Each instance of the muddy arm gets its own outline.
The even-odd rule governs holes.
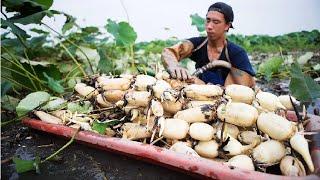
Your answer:
[[[165,67],[168,67],[173,65],[177,65],[179,61],[191,55],[193,48],[194,48],[192,43],[189,41],[184,41],[182,42],[170,47],[164,48],[161,58]]]
[[[166,67],[172,78],[182,80],[186,80],[191,79],[191,77],[188,72],[185,68],[179,66],[178,62],[182,59],[187,57],[191,55],[193,47],[193,44],[189,41],[185,41],[183,42],[175,45],[171,47],[165,48],[162,53],[162,58],[161,56],[164,66]]]
[[[246,72],[236,68],[232,67],[225,81],[225,86],[232,84],[237,84],[244,85],[250,87],[254,87],[255,85],[255,81],[253,77],[249,74]]]

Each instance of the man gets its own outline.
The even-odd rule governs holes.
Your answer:
[[[227,40],[225,33],[228,32],[229,28],[233,28],[232,24],[234,17],[232,8],[228,5],[218,1],[210,6],[207,13],[205,27],[207,33],[207,37],[197,37],[191,38],[183,42],[164,49],[162,53],[162,58],[164,65],[168,70],[172,77],[182,80],[193,80],[194,82],[199,84],[208,83],[224,85],[235,84],[239,84],[252,87],[256,84],[253,77],[255,73],[249,61],[247,54],[243,48]],[[232,67],[229,69],[225,67],[219,67],[205,71],[199,76],[200,79],[190,76],[185,68],[179,66],[179,61],[187,57],[196,62],[196,68],[200,68],[211,62],[215,63],[219,60],[223,60],[231,63]]]

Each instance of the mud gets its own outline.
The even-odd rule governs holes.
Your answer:
[[[64,150],[52,161],[40,165],[40,175],[35,172],[30,172],[19,174],[16,172],[13,162],[10,158],[17,156],[23,159],[30,160],[37,156],[41,157],[43,159],[50,155],[65,144],[68,140],[62,139],[58,137],[31,129],[20,124],[15,124],[2,128],[1,139],[1,179],[58,179],[110,179],[108,180],[120,179],[191,179],[195,178],[184,173],[175,171],[156,165],[151,164],[121,155],[97,149],[79,144],[75,142]]]

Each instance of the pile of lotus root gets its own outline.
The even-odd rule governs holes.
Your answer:
[[[154,77],[145,75],[96,76],[76,84],[74,94],[66,99],[58,98],[53,101],[64,103],[78,103],[82,105],[88,105],[91,109],[86,113],[82,113],[69,109],[69,105],[59,109],[43,110],[39,109],[33,113],[42,120],[50,123],[61,124],[75,128],[79,128],[83,130],[96,131],[92,124],[106,125],[102,134],[151,144],[170,149],[178,153],[182,153],[192,156],[199,156],[228,164],[242,169],[264,171],[269,167],[280,163],[281,174],[289,176],[303,176],[314,171],[314,166],[310,156],[308,141],[303,136],[309,132],[304,132],[303,122],[291,122],[285,118],[287,110],[291,110],[299,103],[295,98],[288,95],[277,96],[271,93],[239,85],[232,85],[226,86],[189,84],[175,79],[170,79],[169,73],[161,72]]]

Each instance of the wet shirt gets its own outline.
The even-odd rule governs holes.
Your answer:
[[[229,56],[230,62],[232,66],[236,68],[246,72],[252,76],[255,76],[255,73],[253,69],[251,64],[250,64],[248,56],[245,50],[239,46],[233,43],[234,42],[227,41],[227,45]],[[225,80],[230,70],[226,68],[220,67],[209,70],[207,70],[198,77],[206,83],[208,83],[224,85]],[[194,52],[192,54],[189,58],[195,62],[196,64],[196,68],[200,68],[210,62],[208,56],[207,45],[207,41],[201,48]],[[193,43],[193,44],[195,48],[205,41],[206,37],[194,37],[194,38],[187,39]],[[220,55],[219,60],[223,60],[228,61],[226,57],[226,48],[224,47]]]

